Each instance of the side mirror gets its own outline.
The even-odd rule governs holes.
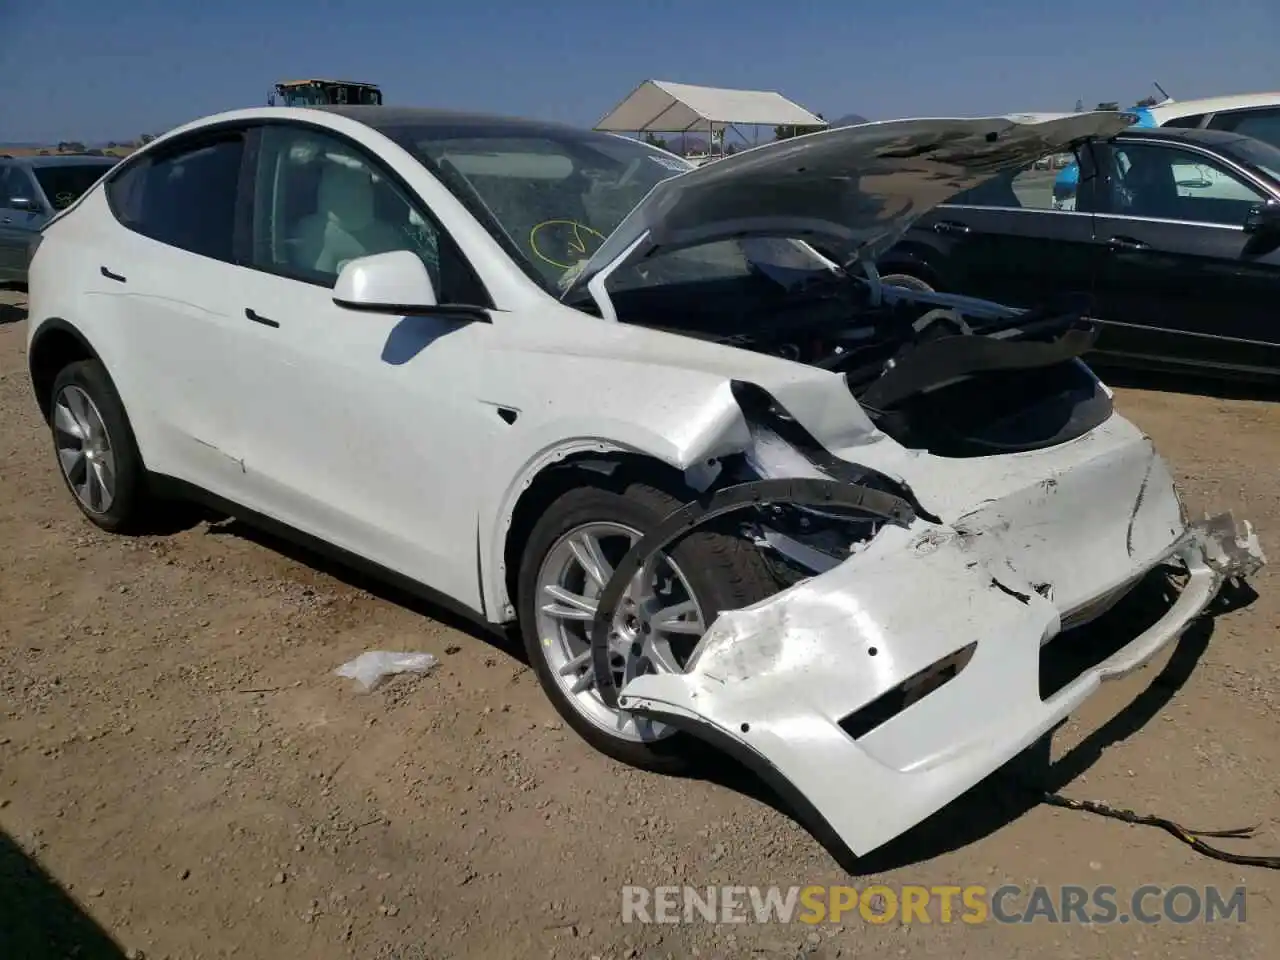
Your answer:
[[[400,315],[430,312],[439,305],[431,278],[419,257],[406,249],[357,258],[348,262],[341,270],[334,286],[334,302],[341,307],[358,311]]]
[[[1246,218],[1243,229],[1248,234],[1272,236],[1280,233],[1280,202],[1274,199],[1269,199],[1263,203],[1255,204],[1250,210]]]
[[[8,206],[12,209],[30,213],[38,213],[42,212],[42,208],[36,200],[28,197],[14,197],[9,199]]]
[[[333,287],[334,304],[349,310],[398,316],[425,316],[454,318],[460,321],[492,322],[487,307],[480,305],[440,304],[430,276],[421,259],[410,250],[399,250],[352,259],[343,266]]]

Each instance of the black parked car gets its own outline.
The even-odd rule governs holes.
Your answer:
[[[1031,167],[964,193],[926,215],[878,263],[882,278],[894,283],[979,297],[1026,308],[1061,295],[1088,295],[1103,328],[1091,360],[1106,364],[1200,369],[1217,374],[1254,378],[1280,377],[1280,148],[1224,130],[1132,129],[1108,141],[1091,144],[1077,154],[1082,176],[1073,208],[1063,208],[1053,198],[1054,171]]]

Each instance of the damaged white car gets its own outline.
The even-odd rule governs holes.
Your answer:
[[[698,169],[634,140],[540,123],[388,107],[233,111],[176,129],[130,157],[43,230],[30,267],[29,370],[67,486],[88,518],[112,531],[146,523],[157,497],[196,496],[362,563],[496,626],[519,622],[533,668],[560,714],[599,750],[659,770],[682,763],[695,736],[749,763],[859,855],[876,848],[937,810],[1052,728],[1106,678],[1146,662],[1204,609],[1224,582],[1264,562],[1252,532],[1226,517],[1190,524],[1150,439],[1112,409],[1111,394],[1078,359],[1097,333],[1077,304],[1020,313],[987,303],[881,286],[869,265],[926,209],[996,173],[1124,128],[1125,115],[895,121],[822,132],[757,148]],[[1181,595],[1153,626],[1046,698],[1038,686],[1042,645],[1112,606],[1152,570],[1181,570]]]

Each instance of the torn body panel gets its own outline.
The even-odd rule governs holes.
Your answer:
[[[754,767],[858,855],[875,849],[941,808],[1053,728],[1105,680],[1137,668],[1173,640],[1206,608],[1226,578],[1251,574],[1265,560],[1251,531],[1225,516],[1189,526],[1168,470],[1146,436],[1118,415],[1068,443],[1016,455],[955,460],[906,450],[895,443],[862,443],[843,457],[825,449],[776,398],[751,384],[734,383],[752,441],[745,459],[759,479],[711,494],[675,513],[631,550],[602,594],[591,636],[597,688],[607,703],[706,738]],[[704,634],[682,673],[643,673],[616,689],[606,656],[612,599],[646,562],[697,526],[730,510],[783,503],[819,509],[826,504],[862,512],[871,526],[813,575],[750,607],[721,613]],[[1040,650],[1054,636],[1107,610],[1151,571],[1167,566],[1187,574],[1181,594],[1159,621],[1045,700],[1040,694]]]
[[[1262,559],[1255,540],[1221,519],[1191,528],[1159,559],[1183,565],[1190,576],[1178,600],[1158,622],[1045,701],[1039,695],[1039,649],[1063,627],[1056,605],[975,554],[962,536],[936,537],[932,525],[920,520],[910,529],[886,527],[869,546],[830,571],[747,608],[722,613],[705,635],[685,674],[649,674],[632,679],[620,692],[619,705],[725,746],[803,803],[856,854],[863,856],[914,826],[1000,767],[1064,719],[1106,679],[1137,669],[1173,640],[1208,606],[1225,577],[1245,574]],[[954,677],[855,739],[842,725],[896,687],[972,645],[972,655]],[[1226,559],[1214,566],[1206,553]]]

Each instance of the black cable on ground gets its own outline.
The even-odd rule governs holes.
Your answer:
[[[1051,806],[1086,812],[1132,824],[1153,826],[1164,830],[1190,846],[1198,852],[1213,859],[1238,865],[1260,867],[1268,869],[1280,869],[1280,855],[1253,855],[1237,854],[1214,847],[1203,841],[1203,837],[1239,839],[1253,838],[1258,826],[1216,830],[1195,830],[1184,827],[1168,819],[1152,815],[1140,815],[1131,810],[1117,808],[1101,802],[1068,798],[1056,793],[1036,791],[1040,801]]]

